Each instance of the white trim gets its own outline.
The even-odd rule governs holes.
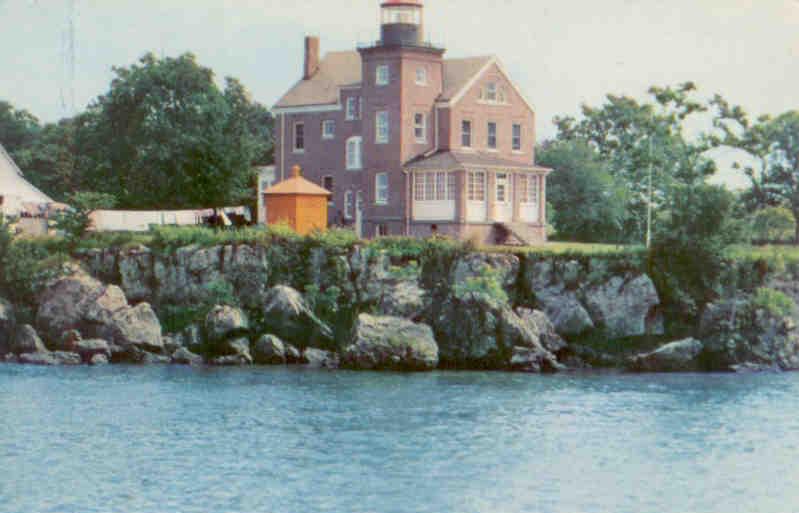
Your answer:
[[[375,68],[375,86],[380,87],[388,86],[391,82],[391,67],[387,64],[378,64]],[[381,72],[385,69],[385,77],[382,78]],[[381,79],[385,78],[385,82]]]
[[[305,153],[306,141],[307,135],[305,129],[305,121],[295,121],[292,126],[292,145],[293,153]],[[302,126],[302,148],[299,148],[297,144],[298,143],[297,130],[299,126]]]
[[[273,107],[272,111],[275,114],[298,114],[303,113],[326,112],[342,111],[342,104],[336,104],[334,105],[314,105],[291,107]]]
[[[414,139],[415,143],[420,144],[427,144],[429,139],[428,134],[428,115],[423,112],[415,112],[413,121]],[[422,138],[416,136],[416,131],[419,127],[422,131]],[[417,125],[416,120],[418,116],[422,116],[422,121],[421,125]]]
[[[363,168],[363,140],[362,136],[355,135],[348,138],[345,142],[345,169],[349,171],[361,171]],[[358,166],[351,166],[349,156],[349,147],[351,142],[357,142],[358,152]]]
[[[336,121],[332,119],[326,119],[321,121],[321,140],[332,140],[336,138]],[[333,127],[332,134],[328,135],[325,129],[326,125],[332,123]]]
[[[387,172],[379,172],[375,174],[375,195],[374,197],[375,201],[375,205],[385,206],[389,204],[390,198],[389,181],[389,177]],[[380,177],[385,177],[385,199],[383,200],[380,199],[380,192],[379,181],[378,181]]]
[[[496,56],[492,56],[486,64],[474,75],[470,81],[449,100],[436,103],[442,107],[450,107],[459,102],[465,95],[482,77],[490,68],[495,63],[499,70],[514,89],[517,94],[527,106],[531,112],[535,113],[536,111],[531,102],[526,97],[521,90],[510,77],[505,68]]]

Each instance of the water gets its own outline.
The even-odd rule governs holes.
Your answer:
[[[799,374],[632,376],[620,375],[534,376],[497,373],[370,374],[283,369],[85,368],[40,368],[0,365],[0,513],[178,512],[227,513],[382,512],[613,512],[724,512],[799,512]]]

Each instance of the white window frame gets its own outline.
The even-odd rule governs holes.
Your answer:
[[[487,174],[485,171],[469,171],[467,178],[467,197],[468,201],[481,202],[486,202]]]
[[[363,170],[363,151],[362,136],[354,136],[347,139],[345,146],[345,162],[347,170]],[[357,151],[353,154],[351,151],[351,145],[354,144]]]
[[[473,124],[472,120],[461,120],[461,146],[464,148],[473,148]],[[468,137],[468,144],[464,144],[465,138]],[[464,129],[468,123],[468,132]]]
[[[387,172],[375,173],[375,205],[387,205],[389,202],[389,177]]]
[[[345,219],[350,220],[353,218],[353,214],[352,210],[353,204],[353,198],[354,198],[352,190],[346,190],[344,196],[344,207],[343,214]]]
[[[427,143],[428,139],[427,134],[427,122],[428,116],[424,113],[414,113],[414,138],[417,143]],[[419,116],[421,117],[421,124],[418,120],[420,119]],[[421,136],[419,135],[421,132]]]
[[[416,68],[416,72],[415,81],[416,85],[424,86],[428,86],[428,72],[426,67],[422,66]]]
[[[519,176],[519,192],[520,204],[533,205],[537,205],[538,201],[540,184],[540,176],[528,174]]]
[[[512,187],[512,175],[509,173],[496,173],[495,178],[495,203],[505,205],[511,203]],[[500,190],[502,193],[502,199],[500,199]]]
[[[518,123],[514,123],[512,126],[512,151],[517,152],[522,152],[522,125]],[[517,128],[518,130],[518,136],[517,133]]]
[[[353,96],[351,96],[346,99],[346,108],[345,119],[351,121],[357,119],[357,108],[356,103],[358,98]]]
[[[294,123],[293,132],[293,141],[292,145],[294,153],[304,153],[306,144],[305,122],[299,121]],[[302,127],[302,147],[298,147],[298,143],[300,138],[298,136],[298,128]]]
[[[335,139],[336,125],[335,120],[322,120],[322,139],[326,140],[330,140]],[[328,127],[332,127],[332,131],[328,132]]]
[[[498,98],[498,93],[499,87],[496,82],[488,82],[485,86],[484,100],[488,102],[492,102],[496,103]]]
[[[498,147],[498,124],[492,121],[488,121],[486,126],[487,128],[486,137],[486,146],[489,151],[496,151]],[[493,127],[493,135],[492,132],[492,125]],[[493,139],[493,145],[491,144]]]
[[[380,110],[375,113],[375,144],[388,144],[390,141],[390,133],[389,110]],[[381,119],[384,121],[381,123]]]
[[[456,198],[456,178],[455,173],[443,171],[423,171],[414,173],[414,184],[413,197],[415,202],[433,202],[454,201]]]
[[[388,64],[378,64],[375,70],[375,84],[378,86],[386,86],[390,84],[390,68]]]

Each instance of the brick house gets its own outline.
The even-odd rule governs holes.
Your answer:
[[[286,178],[293,165],[301,165],[305,177],[332,191],[329,217],[332,223],[351,225],[364,237],[387,235],[425,236],[436,233],[494,243],[515,242],[538,243],[546,241],[546,177],[550,170],[535,165],[535,112],[495,56],[444,60],[445,50],[423,41],[423,0],[386,0],[381,7],[381,40],[349,52],[330,52],[320,59],[319,38],[306,37],[303,77],[273,106],[277,119],[276,142],[276,178]]]

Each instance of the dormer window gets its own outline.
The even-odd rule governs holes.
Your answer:
[[[426,67],[420,67],[416,69],[416,81],[415,81],[417,85],[426,86],[428,82],[427,71]]]
[[[390,80],[390,75],[389,66],[385,64],[377,65],[376,72],[376,86],[385,86],[389,84]]]
[[[495,82],[488,82],[479,90],[479,100],[488,103],[502,104],[506,103],[506,97],[504,89]]]

